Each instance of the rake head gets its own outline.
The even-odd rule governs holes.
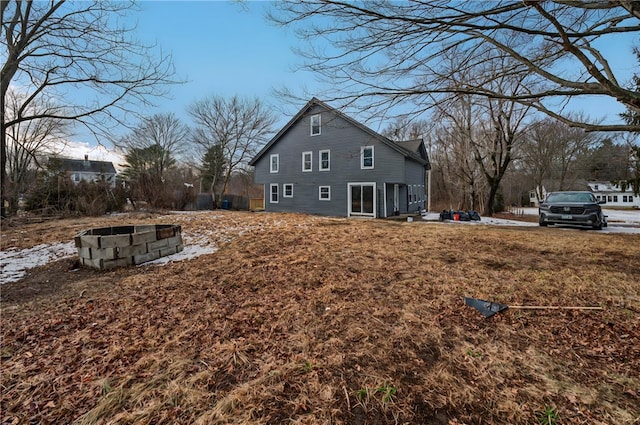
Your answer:
[[[487,318],[491,317],[497,313],[507,310],[509,306],[502,304],[496,303],[488,301],[465,297],[464,300],[465,304],[476,309]]]

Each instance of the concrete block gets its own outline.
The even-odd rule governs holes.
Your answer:
[[[81,260],[83,265],[94,268],[98,269],[102,269],[102,265],[103,261],[102,259],[94,259],[82,258]]]
[[[174,247],[182,243],[182,239],[180,234],[177,234],[179,235],[167,239],[168,246],[170,247]]]
[[[135,233],[131,235],[131,245],[134,245],[145,244],[149,242],[154,242],[156,239],[156,231],[154,230],[152,231],[148,231],[139,233]]]
[[[168,239],[161,239],[154,242],[147,243],[147,251],[150,251],[148,252],[159,250],[165,248],[169,246],[168,241]]]
[[[152,251],[142,255],[133,256],[133,263],[136,265],[146,262],[154,260],[160,257],[159,252],[160,251]]]
[[[125,246],[130,245],[130,234],[123,234],[125,235],[102,236],[100,243],[100,248],[112,248]]]
[[[160,250],[160,257],[162,257],[174,254],[177,252],[175,246],[171,246],[167,248],[165,248]]]
[[[176,246],[176,252],[180,252],[183,251],[184,247],[182,243]]]
[[[79,235],[78,235],[74,237],[75,246],[78,248],[82,247],[82,237]]]
[[[175,236],[176,230],[176,228],[172,226],[172,227],[156,229],[157,240],[168,238]]]
[[[118,258],[118,249],[116,248],[105,248],[103,249],[92,249],[91,252],[91,257],[97,259],[112,260]]]
[[[125,267],[131,265],[133,261],[131,257],[127,258],[122,258],[111,260],[107,260],[103,261],[102,265],[103,269],[108,269],[120,267]]]
[[[92,258],[91,255],[91,248],[78,247],[78,249],[77,249],[79,257],[90,259]]]
[[[155,233],[156,229],[156,225],[136,225],[134,229],[135,234],[136,233],[140,233],[153,232]]]
[[[117,254],[118,258],[122,258],[129,257],[146,254],[148,252],[146,243],[136,245],[131,245],[124,247],[120,247]]]
[[[92,248],[100,248],[100,236],[85,235],[80,237],[81,239],[81,247]]]

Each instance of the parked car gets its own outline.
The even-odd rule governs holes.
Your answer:
[[[598,201],[592,193],[587,191],[562,191],[560,192],[551,192],[539,206],[539,222],[540,226],[554,225],[572,225],[587,226],[599,230],[607,226],[606,217],[602,211],[601,205],[607,201]]]

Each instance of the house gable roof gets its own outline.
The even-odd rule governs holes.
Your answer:
[[[253,167],[261,157],[296,123],[301,119],[303,115],[309,111],[312,107],[317,105],[343,119],[399,153],[405,157],[409,157],[425,166],[425,168],[430,169],[430,164],[422,139],[419,139],[407,142],[395,142],[385,137],[323,102],[314,97],[273,137],[249,163]],[[423,145],[421,149],[419,145]]]
[[[60,169],[69,172],[78,172],[100,174],[116,174],[115,168],[112,162],[106,161],[86,160],[62,158],[50,158],[50,160],[60,161]]]

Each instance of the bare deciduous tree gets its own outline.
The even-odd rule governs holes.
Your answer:
[[[171,206],[171,188],[166,183],[166,172],[176,164],[176,160],[186,148],[186,142],[189,137],[189,129],[172,113],[168,114],[156,114],[142,120],[138,127],[129,134],[122,138],[118,145],[125,150],[125,169],[122,174],[129,180],[137,193],[154,206],[161,207]]]
[[[597,133],[590,133],[578,128],[573,128],[561,122],[551,118],[546,118],[529,125],[526,137],[520,147],[518,154],[520,163],[530,176],[532,180],[532,184],[535,188],[538,201],[542,200],[544,196],[542,189],[551,190],[567,190],[571,188],[574,181],[580,177],[587,177],[585,173],[577,169],[584,163],[584,155],[601,139]]]
[[[467,117],[458,116],[451,120],[442,120],[441,125],[437,128],[435,137],[436,141],[432,153],[437,185],[437,192],[436,199],[440,199],[448,208],[463,209],[481,209],[484,205],[484,201],[480,195],[484,190],[486,185],[483,180],[479,166],[475,160],[469,129],[465,122]]]
[[[336,98],[352,103],[362,98],[361,107],[386,108],[405,101],[414,105],[417,113],[426,110],[442,97],[458,94],[468,94],[512,101],[534,108],[567,124],[593,131],[640,131],[640,124],[633,122],[622,124],[579,121],[566,114],[563,108],[570,99],[598,96],[615,99],[631,111],[640,112],[640,93],[635,86],[622,80],[618,70],[613,68],[604,46],[620,42],[620,35],[637,33],[640,29],[640,5],[631,1],[598,1],[588,2],[532,1],[451,2],[447,0],[396,2],[373,0],[365,2],[349,2],[341,0],[293,0],[277,3],[270,17],[275,23],[295,27],[300,37],[311,44],[298,50],[305,62],[302,66],[322,76],[339,90]],[[490,84],[497,75],[492,71],[484,74],[486,60],[503,63],[500,76],[527,75],[522,83],[529,90],[505,93]],[[443,66],[443,57],[460,56],[460,70],[470,72],[478,78],[463,83],[452,78],[451,69]],[[330,43],[330,49],[315,43]]]
[[[100,1],[68,2],[64,0],[31,1],[9,0],[0,2],[1,31],[0,41],[3,51],[0,75],[0,150],[3,194],[6,182],[6,131],[19,123],[45,118],[69,121],[83,126],[96,134],[109,135],[117,125],[127,125],[125,118],[136,117],[141,105],[148,105],[153,96],[165,95],[165,84],[172,83],[173,67],[169,56],[154,53],[153,46],[147,46],[132,38],[134,26],[123,26],[123,17],[136,9],[134,2],[104,2]],[[15,116],[9,119],[5,112],[7,92],[12,84],[27,93]],[[72,98],[68,93],[82,91],[84,101]],[[44,109],[29,108],[36,101],[48,107]],[[64,104],[55,100],[65,99]]]
[[[471,189],[471,200],[472,208],[478,208],[477,195],[483,198],[483,213],[489,215],[495,213],[496,201],[501,183],[513,159],[513,152],[521,141],[524,127],[524,120],[530,108],[510,99],[529,89],[525,84],[526,74],[502,74],[501,69],[508,67],[509,57],[493,61],[489,56],[481,67],[469,70],[464,68],[464,61],[457,55],[452,55],[443,69],[449,69],[449,79],[456,85],[474,85],[488,75],[493,75],[490,81],[484,83],[487,90],[505,93],[505,98],[489,98],[468,94],[457,94],[450,96],[448,100],[437,103],[437,114],[434,118],[442,120],[444,125],[451,127],[457,137],[454,139],[465,151],[469,151],[486,183],[486,193],[477,193],[475,189],[477,184],[474,167],[462,163],[458,166],[463,170],[463,178]]]
[[[392,140],[398,141],[420,139],[427,137],[430,131],[432,126],[428,121],[421,119],[413,120],[406,116],[400,116],[392,123],[387,126],[381,133],[384,136]]]
[[[16,205],[15,201],[18,195],[24,192],[29,183],[34,183],[35,171],[41,167],[40,158],[50,155],[57,155],[64,146],[65,138],[68,134],[68,127],[65,121],[54,118],[45,117],[38,119],[19,122],[7,129],[6,134],[7,139],[6,162],[8,181],[4,188],[7,192],[5,196],[11,200],[11,205]],[[24,101],[25,95],[14,90],[8,90],[5,114],[10,120],[17,116],[18,112]],[[43,110],[49,108],[48,104],[40,105],[40,100],[35,100],[30,104],[28,109],[38,109]]]
[[[233,172],[245,166],[265,142],[268,135],[272,132],[271,128],[275,120],[270,110],[258,99],[247,99],[236,96],[226,99],[220,96],[211,96],[194,102],[188,109],[197,126],[193,134],[193,142],[205,151],[216,145],[222,150],[225,169],[220,196],[224,194]]]

